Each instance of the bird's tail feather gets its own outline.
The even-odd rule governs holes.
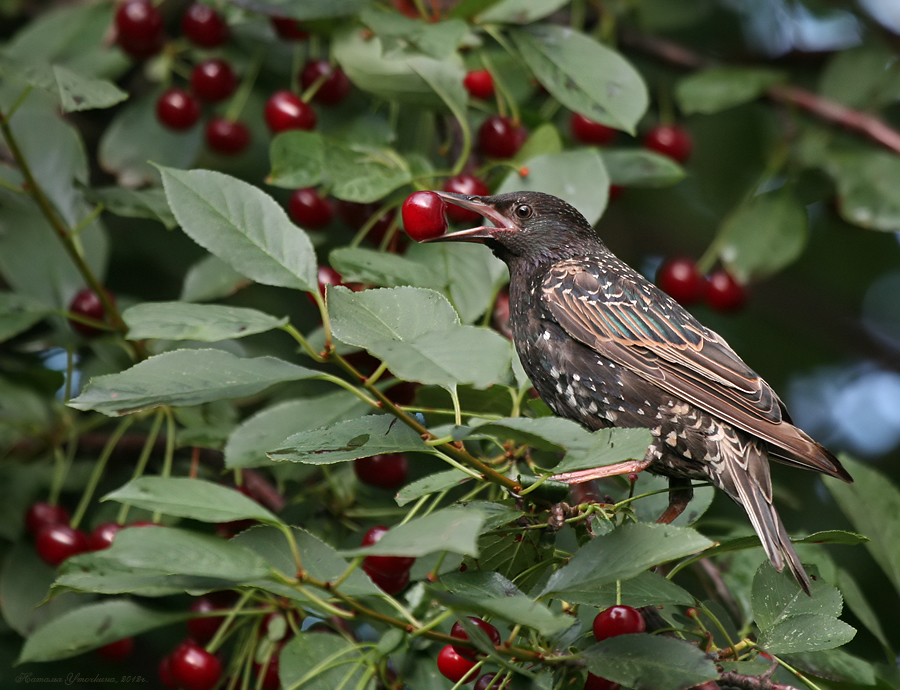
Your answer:
[[[766,553],[776,570],[780,572],[787,566],[802,589],[809,595],[810,581],[791,542],[790,538],[773,504],[768,459],[756,440],[743,441],[735,436],[718,445],[723,461],[715,467],[723,489],[745,509]]]

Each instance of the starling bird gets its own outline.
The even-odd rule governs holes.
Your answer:
[[[783,403],[767,383],[749,368],[719,335],[700,324],[690,313],[610,252],[583,216],[569,204],[547,193],[523,192],[476,197],[437,191],[445,200],[486,217],[494,224],[445,234],[436,241],[472,241],[486,244],[510,269],[510,322],[518,355],[539,395],[557,415],[574,420],[591,431],[611,426],[649,428],[654,438],[643,460],[558,475],[554,478],[571,484],[644,469],[670,478],[670,504],[659,521],[670,522],[681,513],[692,495],[691,480],[710,481],[745,509],[769,559],[779,572],[787,566],[803,589],[809,593],[809,580],[773,505],[769,459],[817,471],[851,482],[851,477],[832,454],[792,424]]]

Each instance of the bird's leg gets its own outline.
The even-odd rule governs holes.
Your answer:
[[[656,521],[658,523],[665,524],[669,524],[677,518],[685,509],[693,496],[693,491],[690,479],[671,477],[669,479],[669,505]]]
[[[635,472],[639,472],[647,468],[654,460],[651,458],[646,458],[642,460],[631,460],[599,467],[563,473],[551,476],[550,480],[562,482],[568,484],[578,484],[596,479],[620,475]]]

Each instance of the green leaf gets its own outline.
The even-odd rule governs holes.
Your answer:
[[[516,525],[506,529],[498,529],[494,527],[492,532],[483,534],[479,540],[479,555],[477,559],[471,559],[466,562],[469,568],[495,572],[518,583],[522,589],[532,592],[534,588],[552,568],[554,552],[554,540],[536,531],[530,530],[524,532]],[[494,515],[493,523],[508,524],[518,516],[504,511]]]
[[[585,148],[553,154],[547,154],[535,157],[525,162],[528,173],[524,178],[514,170],[504,179],[496,193],[499,194],[523,190],[538,191],[554,195],[570,203],[585,216],[589,224],[593,225],[601,216],[607,205],[609,180],[601,155],[596,149]]]
[[[278,318],[253,309],[219,305],[204,305],[181,302],[146,302],[131,307],[121,314],[129,329],[128,338],[132,340],[148,339],[189,340],[211,342],[242,337],[271,330],[289,323],[287,318]]]
[[[827,652],[816,651],[786,655],[785,660],[792,666],[812,675],[847,683],[854,683],[862,685],[876,685],[875,671],[871,663],[839,649],[834,649]]]
[[[187,613],[158,611],[125,599],[114,599],[86,605],[66,612],[40,628],[27,638],[16,663],[50,661],[72,657],[127,637],[135,636],[150,630],[189,618]]]
[[[424,451],[428,449],[421,436],[391,415],[368,415],[359,418],[341,422],[327,427],[297,433],[284,440],[281,447],[267,453],[274,461],[289,461],[310,464],[330,464],[380,454],[413,451]]]
[[[34,299],[27,295],[10,292],[0,292],[0,342],[3,342],[27,330],[47,316],[52,310],[39,301]]]
[[[603,150],[601,154],[604,165],[608,173],[610,183],[625,187],[662,187],[674,185],[685,177],[685,171],[679,164],[667,156],[643,149],[621,149],[617,150]]]
[[[118,533],[111,547],[101,551],[77,555],[62,563],[56,585],[77,590],[105,593],[131,593],[153,596],[172,594],[191,589],[209,589],[226,587],[266,578],[269,574],[269,568],[260,556],[240,544],[211,535],[161,526],[125,528]]]
[[[335,141],[328,141],[326,151],[327,175],[331,185],[330,191],[332,195],[341,200],[359,203],[369,203],[377,201],[396,189],[412,181],[412,172],[406,159],[390,148]]]
[[[881,41],[869,41],[861,45],[841,51],[836,51],[820,74],[818,91],[822,96],[835,100],[848,106],[865,110],[876,110],[894,103],[900,95],[900,75],[895,65],[893,51]]]
[[[566,0],[500,0],[478,15],[478,22],[527,24],[547,16],[551,14],[566,4]]]
[[[185,278],[180,298],[183,301],[209,301],[229,296],[250,283],[248,279],[218,257],[210,254],[191,266]]]
[[[529,134],[528,138],[513,158],[513,162],[521,165],[531,159],[541,155],[562,153],[564,146],[563,138],[556,126],[551,123],[544,123]]]
[[[204,349],[200,350],[176,350],[149,358],[122,372],[93,378],[81,394],[67,404],[79,410],[96,410],[112,417],[162,405],[179,406],[195,405],[221,399],[241,397],[255,394],[277,383],[320,377],[319,372],[271,357],[241,358],[222,350]]]
[[[86,198],[91,202],[102,204],[105,210],[122,217],[141,218],[159,221],[168,229],[174,229],[178,224],[167,203],[164,191],[160,188],[150,188],[138,190],[112,186],[85,190]]]
[[[828,152],[824,168],[834,179],[838,189],[840,214],[846,221],[864,228],[892,232],[900,231],[900,187],[891,183],[900,173],[900,156],[860,145],[846,150]]]
[[[289,437],[302,431],[308,431],[333,424],[363,414],[367,406],[358,398],[344,389],[326,395],[283,402],[264,409],[244,421],[230,436],[224,450],[225,467],[230,468],[270,465],[272,460],[266,456],[266,451],[281,444]]]
[[[159,511],[165,514],[207,522],[217,523],[245,519],[253,519],[268,523],[280,523],[280,519],[252,499],[229,487],[204,480],[184,477],[166,477],[142,476],[129,482],[120,488],[106,495],[102,500],[113,500],[150,511]]]
[[[639,73],[619,54],[586,35],[565,27],[547,24],[510,31],[510,35],[524,60],[540,83],[564,106],[591,119],[633,134],[648,105],[647,89]]]
[[[183,171],[160,167],[167,198],[174,214],[185,232],[199,244],[228,263],[236,270],[259,283],[309,291],[317,289],[315,252],[307,235],[289,220],[284,210],[270,197],[254,186],[221,173],[203,170]]]
[[[622,581],[612,582],[602,586],[581,591],[570,590],[565,593],[566,602],[582,604],[603,609],[616,605],[619,600],[619,584],[621,588],[621,603],[633,607],[674,605],[691,606],[695,604],[695,599],[691,594],[670,580],[652,571],[645,571],[635,577]]]
[[[359,247],[340,247],[332,251],[329,256],[330,265],[340,273],[345,282],[362,282],[387,287],[407,286],[437,289],[441,288],[441,283],[433,268],[401,256]]]
[[[714,664],[698,647],[685,641],[662,636],[639,634],[628,634],[610,638],[587,648],[584,652],[589,672],[630,687],[652,688],[656,690],[678,690],[720,677]]]
[[[432,22],[411,19],[393,11],[370,5],[362,10],[359,16],[360,21],[370,28],[381,40],[386,54],[390,55],[402,51],[416,51],[439,60],[447,58],[453,54],[468,32],[468,28],[465,22],[455,19]]]
[[[841,461],[855,480],[852,484],[826,478],[825,484],[843,512],[858,531],[869,536],[870,540],[865,546],[896,588],[900,592],[900,490],[887,476],[870,466],[842,456]]]
[[[576,551],[567,564],[553,574],[544,589],[542,596],[550,594],[564,594],[569,591],[583,591],[619,580],[629,579],[655,565],[693,554],[710,546],[712,542],[692,529],[659,524],[633,523],[618,528],[606,534],[593,539]]]
[[[669,493],[663,490],[668,489],[668,478],[646,472],[641,472],[634,486],[634,494],[638,495],[655,491],[665,492],[642,498],[634,503],[635,513],[639,521],[646,522],[653,522],[662,514],[669,504]],[[702,486],[694,489],[694,495],[687,507],[671,524],[682,526],[693,524],[708,510],[716,494],[716,488],[709,486]]]
[[[339,552],[343,556],[378,555],[420,557],[432,553],[443,551],[474,556],[478,556],[477,538],[481,531],[486,517],[479,511],[470,507],[451,507],[440,510],[389,529],[377,543],[365,547]]]
[[[325,165],[325,145],[321,133],[296,130],[291,130],[275,135],[270,145],[271,172],[266,182],[275,186],[289,188],[300,188],[318,185],[323,180]]]
[[[364,680],[368,667],[365,662],[362,649],[340,636],[310,632],[302,632],[286,643],[279,656],[279,677],[283,688],[302,688],[302,690],[334,690],[338,688],[350,689],[368,687]]]
[[[855,580],[848,571],[838,568],[837,573],[837,585],[843,595],[845,603],[852,612],[877,640],[883,646],[887,659],[895,659],[896,655],[882,627],[877,615],[870,605],[868,600]]]
[[[80,74],[60,65],[53,65],[52,70],[56,87],[63,110],[69,112],[110,107],[128,98],[128,93],[120,89],[113,83],[107,80],[93,78]]]
[[[444,601],[455,610],[471,610],[480,614],[489,613],[515,624],[520,624],[534,629],[543,635],[553,635],[572,626],[575,622],[571,617],[554,613],[544,605],[531,599],[521,592],[515,584],[496,572],[482,571],[469,571],[462,573],[450,573],[443,576],[440,582],[455,596]]]
[[[396,496],[397,503],[401,506],[426,495],[450,489],[472,480],[472,476],[456,469],[441,471],[416,480],[400,489]]]
[[[797,259],[802,252],[807,240],[807,218],[805,210],[793,194],[785,190],[778,190],[751,198],[726,218],[715,240],[715,245],[719,255],[731,274],[740,282],[744,283],[765,278],[777,272]]]
[[[761,647],[774,654],[781,654],[825,650],[841,646],[852,640],[856,633],[854,628],[834,617],[824,614],[805,613],[787,616],[780,619],[771,626],[761,630],[757,642]]]
[[[700,113],[711,114],[752,101],[764,94],[772,85],[785,81],[786,76],[782,71],[755,68],[715,67],[685,77],[676,86],[676,96],[680,109],[686,114]]]
[[[759,568],[753,582],[752,601],[755,620],[760,627],[765,629],[775,624],[780,620],[789,616],[801,614],[821,614],[833,617],[839,616],[842,609],[842,599],[839,591],[820,578],[812,581],[810,585],[810,596],[806,595],[795,581],[787,574],[777,572],[769,562],[765,561]]]
[[[357,13],[370,0],[236,0],[234,4],[249,10],[270,16],[289,17],[299,20],[313,20],[343,17]]]

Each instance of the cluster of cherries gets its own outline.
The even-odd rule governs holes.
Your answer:
[[[371,555],[364,558],[362,564],[362,569],[381,590],[390,595],[394,595],[406,588],[410,580],[410,571],[416,559],[411,557]],[[379,525],[371,528],[365,534],[361,543],[362,547],[370,546],[378,542],[388,531],[387,527]]]
[[[707,276],[701,275],[692,259],[688,257],[676,256],[668,259],[662,263],[657,273],[657,285],[671,297],[684,306],[688,306],[704,300],[710,308],[723,313],[728,313],[740,310],[746,302],[746,289],[723,268],[716,269]]]

